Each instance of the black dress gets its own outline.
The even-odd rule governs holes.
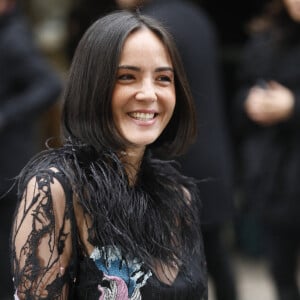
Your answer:
[[[23,196],[17,209],[12,234],[12,262],[15,286],[20,299],[149,299],[180,299],[207,299],[207,287],[206,268],[201,236],[198,230],[198,221],[188,214],[196,210],[193,201],[197,201],[191,181],[180,175],[170,163],[148,157],[142,164],[138,182],[134,187],[130,187],[121,173],[119,166],[113,164],[119,159],[110,154],[102,154],[96,164],[92,157],[73,147],[62,147],[61,149],[47,151],[36,158],[24,170],[19,182],[19,192]],[[180,210],[191,209],[185,216],[187,222],[178,217],[181,227],[181,244],[189,245],[183,249],[191,249],[182,256],[172,280],[166,281],[160,278],[168,278],[167,274],[171,267],[163,270],[165,277],[148,265],[143,259],[143,250],[152,253],[155,260],[160,256],[155,251],[160,247],[156,236],[160,237],[163,245],[165,235],[155,232],[155,222],[163,229],[165,221],[179,195],[184,198],[183,186],[191,195],[188,205],[184,204],[186,200],[182,200]],[[124,247],[123,238],[123,225],[133,238]],[[122,200],[118,205],[114,202],[119,196]],[[152,240],[146,248],[141,246]],[[142,209],[144,212],[139,219],[139,213]],[[150,176],[152,180],[143,181]],[[143,196],[148,201],[142,202]],[[155,216],[150,223],[151,215]],[[124,219],[120,214],[125,214]]]
[[[238,150],[241,161],[241,193],[243,197],[244,211],[255,220],[259,230],[259,241],[262,246],[263,253],[268,260],[272,277],[278,294],[278,299],[299,299],[299,290],[297,282],[299,246],[300,222],[300,187],[299,183],[300,173],[300,70],[300,40],[299,35],[300,25],[291,20],[289,16],[284,14],[273,26],[266,30],[253,34],[244,47],[241,64],[239,68],[239,87],[235,101],[234,113],[238,142]],[[294,110],[289,119],[268,126],[263,126],[252,121],[247,115],[244,106],[250,89],[255,85],[260,85],[263,89],[268,81],[274,81],[289,89],[292,93],[294,98]]]

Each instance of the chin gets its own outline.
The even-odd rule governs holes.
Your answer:
[[[300,10],[299,10],[296,12],[289,11],[289,14],[292,20],[297,23],[300,23],[300,14],[299,12]]]
[[[153,139],[149,139],[137,140],[131,142],[138,147],[145,147],[155,142],[157,138]]]
[[[300,23],[300,16],[294,16],[293,19],[296,23]]]

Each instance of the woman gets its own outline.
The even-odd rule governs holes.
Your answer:
[[[194,108],[186,78],[176,49],[168,33],[154,19],[125,12],[116,12],[101,18],[91,26],[83,37],[75,53],[65,94],[62,123],[65,142],[61,149],[49,150],[40,154],[29,163],[20,175],[19,188],[22,198],[16,213],[12,236],[12,260],[16,295],[22,299],[206,299],[206,283],[205,264],[200,234],[198,230],[196,186],[193,181],[180,175],[171,162],[162,159],[180,154],[192,140],[195,134],[195,123]]]
[[[280,299],[300,299],[299,290],[297,286],[297,264],[299,249],[300,215],[300,190],[299,186],[300,170],[300,70],[299,66],[300,62],[300,12],[298,0],[278,0],[268,3],[268,8],[265,14],[252,23],[252,35],[249,41],[245,46],[242,63],[239,70],[240,78],[240,84],[235,109],[236,124],[241,140],[241,153],[245,198],[251,209],[257,214],[263,225],[266,254],[270,263],[272,275],[274,279]]]

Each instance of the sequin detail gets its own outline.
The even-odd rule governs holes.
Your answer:
[[[136,300],[141,299],[140,288],[145,285],[147,280],[152,274],[150,270],[146,272],[143,267],[143,263],[137,259],[129,260],[123,257],[119,249],[111,246],[107,246],[100,249],[95,247],[90,257],[93,259],[98,269],[104,273],[103,282],[106,283],[98,287],[101,292],[100,300],[114,300],[125,299]]]

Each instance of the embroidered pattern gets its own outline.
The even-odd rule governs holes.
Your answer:
[[[142,269],[143,263],[136,259],[130,261],[123,257],[120,250],[111,246],[107,246],[100,249],[96,247],[90,256],[94,261],[99,270],[101,270],[104,274],[103,283],[108,283],[102,286],[98,285],[101,292],[101,296],[98,300],[114,300],[125,299],[136,300],[141,299],[140,288],[145,285],[148,278],[152,275],[151,271],[144,272],[146,271]]]

